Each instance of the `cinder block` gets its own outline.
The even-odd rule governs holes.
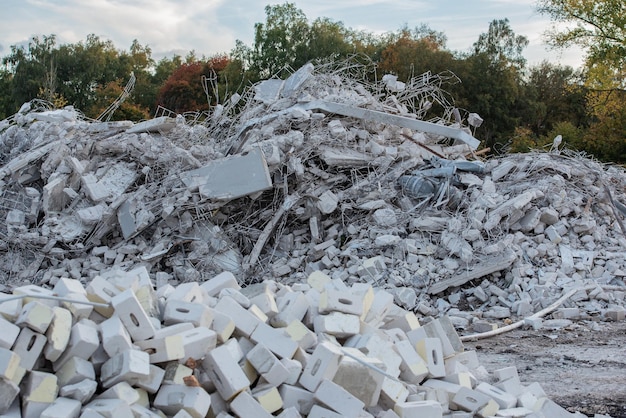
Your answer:
[[[315,392],[315,398],[321,403],[344,416],[356,416],[363,411],[365,404],[354,396],[349,392],[340,386],[325,378],[320,384]]]
[[[163,315],[163,321],[166,326],[178,323],[189,322],[198,327],[210,327],[213,320],[212,310],[208,306],[198,303],[192,303],[179,300],[168,300]]]
[[[338,338],[345,338],[360,333],[360,320],[359,316],[337,312],[332,312],[326,315],[320,315],[315,318],[314,323],[314,328],[316,333],[324,333],[332,335]]]
[[[247,310],[242,307],[236,301],[230,297],[225,297],[220,299],[216,306],[214,308],[215,311],[220,312],[226,315],[234,322],[236,330],[246,337],[249,337],[255,329],[261,322],[259,319]]]
[[[205,370],[215,385],[218,391],[224,400],[228,401],[242,391],[247,390],[250,386],[250,382],[235,360],[230,353],[228,348],[223,345],[210,351],[205,358],[202,363]]]
[[[314,393],[300,387],[287,384],[284,384],[279,387],[279,392],[283,401],[283,408],[296,408],[299,413],[303,415],[308,415],[314,403]]]
[[[384,375],[376,371],[384,369],[384,364],[380,360],[366,356],[357,349],[344,347],[343,350],[344,355],[333,378],[332,376],[332,381],[342,387],[364,403],[366,407],[371,407],[377,404],[380,396]]]
[[[269,418],[273,416],[265,410],[253,397],[249,392],[243,391],[236,396],[232,401],[230,405],[231,410],[238,416],[241,417]]]
[[[0,377],[0,415],[3,414],[8,413],[17,399],[17,403],[19,406],[19,400],[18,396],[20,389],[18,385],[12,381]],[[17,416],[21,418],[21,414]]]
[[[110,418],[133,417],[131,408],[125,401],[118,399],[95,399],[84,406],[81,414],[81,418],[87,417],[87,416],[91,418],[94,415],[86,415],[96,413],[101,417]]]
[[[10,322],[0,315],[0,348],[11,349],[15,342],[20,332],[20,327]]]
[[[79,416],[80,412],[82,406],[81,403],[73,399],[61,397],[58,397],[55,401],[46,408],[41,414],[41,418],[76,418]]]
[[[85,320],[83,320],[73,325],[71,330],[70,339],[68,346],[61,356],[53,364],[54,371],[60,369],[71,357],[79,357],[85,359],[89,359],[98,348],[100,346],[100,342],[96,325]]]
[[[293,340],[303,349],[309,349],[317,344],[317,335],[299,320],[293,320],[285,329],[284,327],[284,332]]]
[[[409,418],[413,417],[428,418],[441,418],[443,415],[443,410],[441,404],[432,400],[424,400],[422,401],[404,402],[396,404],[393,411],[401,418]]]
[[[67,309],[59,307],[52,307],[53,318],[46,332],[47,344],[44,348],[44,355],[46,359],[53,362],[57,360],[66,349],[70,339],[72,324],[72,319],[71,314]]]
[[[299,380],[300,385],[313,393],[324,379],[332,379],[339,368],[339,364],[343,356],[341,348],[329,342],[321,342],[316,347],[311,356],[308,360],[306,365]]]
[[[216,297],[222,289],[227,288],[232,288],[238,290],[241,288],[237,281],[236,277],[230,272],[225,271],[210,279],[202,283],[200,286],[208,295],[212,297]]]
[[[103,387],[108,388],[122,381],[126,381],[131,380],[149,375],[150,371],[149,354],[142,351],[136,350],[127,350],[112,357],[102,365],[100,377]]]
[[[428,376],[429,372],[428,366],[424,359],[417,353],[410,342],[405,340],[397,342],[394,345],[395,350],[401,358],[400,373],[400,377],[401,379],[410,383],[419,384]]]
[[[162,363],[175,360],[183,359],[185,356],[185,349],[183,343],[183,337],[179,334],[156,339],[154,338],[147,340],[139,341],[135,343],[141,350],[149,354],[149,363]]]
[[[270,322],[273,327],[285,327],[295,320],[302,320],[310,306],[306,297],[302,292],[288,292],[282,296],[277,298],[278,314],[271,318]]]
[[[134,341],[140,341],[154,337],[155,330],[152,322],[132,290],[128,289],[111,298],[111,303],[120,319],[124,325]]]
[[[155,365],[151,364],[149,368],[149,373],[147,376],[143,376],[137,377],[132,380],[134,386],[136,386],[144,390],[148,393],[153,394],[157,392],[161,385],[165,374],[165,370]]]
[[[93,365],[88,361],[79,357],[71,357],[60,369],[55,372],[58,379],[58,383],[60,387],[77,383],[85,379],[91,380],[95,380],[95,373]]]
[[[99,324],[100,331],[102,338],[102,344],[103,348],[108,355],[112,357],[124,351],[132,349],[132,343],[130,335],[117,315],[114,315]]]
[[[419,341],[415,346],[418,353],[427,363],[430,377],[442,377],[446,375],[443,352],[440,340],[437,338],[426,338]]]
[[[279,386],[289,378],[289,372],[287,369],[271,351],[261,343],[258,343],[251,351],[247,353],[246,358],[258,373],[269,383],[275,386]]]
[[[0,377],[9,380],[13,380],[14,376],[18,370],[20,366],[20,357],[14,352],[4,348],[0,348]]]
[[[281,358],[292,358],[298,347],[298,344],[287,335],[280,329],[273,328],[266,324],[260,322],[250,336],[250,339],[256,343],[263,343],[268,349]]]
[[[154,406],[167,414],[171,415],[175,414],[182,409],[194,418],[203,418],[208,414],[211,403],[211,397],[202,387],[194,387],[182,385],[165,385],[160,388],[154,400]]]
[[[24,305],[21,312],[16,321],[15,324],[21,327],[27,326],[34,331],[40,333],[45,333],[52,320],[53,312],[51,307],[38,301],[33,301]]]
[[[262,384],[256,386],[252,391],[252,395],[255,400],[262,406],[264,410],[271,414],[279,410],[283,407],[283,402],[278,390],[276,387],[269,384]]]

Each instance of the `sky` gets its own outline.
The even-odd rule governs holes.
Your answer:
[[[57,44],[75,43],[86,40],[88,34],[95,34],[102,40],[111,40],[117,49],[128,51],[134,39],[151,48],[154,60],[177,54],[184,57],[192,50],[199,56],[209,56],[219,53],[228,53],[235,45],[237,39],[249,46],[253,44],[254,24],[265,21],[265,6],[269,4],[283,4],[283,0],[7,0],[0,0],[4,18],[0,28],[0,57],[8,56],[11,45],[27,45],[32,36],[56,35]],[[490,21],[508,18],[513,32],[528,37],[529,45],[523,53],[529,64],[534,66],[544,60],[577,68],[582,65],[583,53],[578,49],[554,50],[545,44],[542,33],[550,26],[549,18],[535,12],[535,0],[290,0],[312,21],[319,17],[327,17],[334,21],[340,21],[347,27],[379,34],[396,31],[405,25],[411,28],[424,24],[446,35],[448,50],[468,52],[481,33],[487,32]]]

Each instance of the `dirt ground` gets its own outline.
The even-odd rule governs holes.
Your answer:
[[[529,330],[519,329],[494,337],[477,341],[469,341],[464,343],[467,350],[475,349],[481,363],[489,372],[512,365],[516,366],[522,383],[539,382],[550,399],[572,412],[578,411],[590,416],[596,414],[607,414],[615,418],[626,417],[626,320],[617,323],[581,321],[563,329],[557,330]]]

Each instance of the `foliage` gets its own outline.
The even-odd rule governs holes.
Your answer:
[[[524,68],[526,60],[523,55],[523,51],[529,42],[527,38],[523,36],[515,34],[509,24],[509,20],[505,18],[500,20],[493,20],[489,25],[488,33],[482,33],[473,46],[475,55],[486,54],[494,64],[503,63],[514,65],[520,68]]]

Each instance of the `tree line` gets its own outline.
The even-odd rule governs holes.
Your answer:
[[[207,110],[257,81],[270,77],[285,77],[307,62],[362,55],[376,63],[378,75],[390,73],[405,81],[424,72],[439,73],[449,71],[455,74],[460,82],[446,86],[456,107],[480,114],[485,121],[474,135],[494,152],[517,151],[547,147],[559,133],[569,147],[585,151],[607,161],[626,162],[626,46],[625,35],[626,7],[621,0],[539,0],[536,11],[550,16],[556,27],[546,32],[550,43],[557,48],[577,44],[587,52],[584,67],[577,69],[547,61],[528,67],[523,52],[529,40],[514,33],[507,18],[492,21],[467,52],[451,51],[446,44],[446,35],[423,25],[413,28],[406,27],[381,35],[354,30],[328,18],[310,19],[293,3],[265,6],[266,21],[255,24],[253,45],[247,45],[239,40],[230,52],[200,58],[192,51],[184,57],[177,55],[154,61],[151,49],[135,40],[127,51],[117,49],[113,43],[93,35],[75,44],[57,45],[55,35],[32,38],[27,46],[12,46],[0,69],[0,120],[14,114],[22,104],[36,97],[47,100],[57,107],[72,105],[91,118],[97,118],[122,92],[132,72],[135,83],[133,93],[113,115],[114,119],[142,120],[151,117],[160,105],[176,113]]]

